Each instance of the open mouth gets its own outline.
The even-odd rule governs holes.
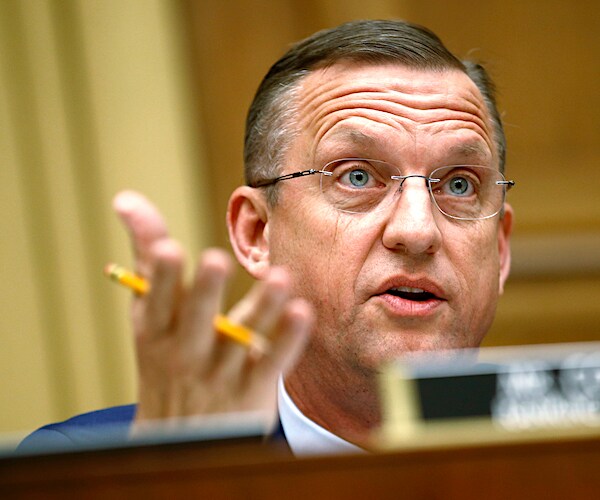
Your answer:
[[[422,302],[430,300],[439,299],[436,295],[423,289],[410,287],[394,287],[396,288],[387,289],[385,293],[405,299],[417,302]]]

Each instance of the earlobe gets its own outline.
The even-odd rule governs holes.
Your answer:
[[[504,290],[504,285],[509,275],[511,262],[510,241],[513,225],[513,217],[514,215],[512,207],[508,204],[505,203],[502,216],[498,224],[498,241],[499,263],[499,293],[502,294]]]
[[[227,215],[227,223],[230,241],[235,255],[238,261],[248,272],[252,276],[257,279],[262,279],[270,266],[269,253],[269,234],[268,207],[263,193],[257,189],[246,186],[240,186],[231,194],[229,201]]]

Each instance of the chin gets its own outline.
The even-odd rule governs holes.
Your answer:
[[[416,334],[411,336],[403,335],[399,342],[397,339],[393,342],[381,342],[361,352],[357,360],[357,364],[364,370],[371,373],[375,373],[379,371],[382,365],[394,360],[415,360],[423,356],[424,353],[440,353],[443,358],[443,352],[466,348],[478,348],[484,336],[472,337],[454,337],[434,335],[430,336],[422,334]]]

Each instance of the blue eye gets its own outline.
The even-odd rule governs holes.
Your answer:
[[[384,163],[372,160],[347,158],[331,162],[323,168],[331,173],[328,179],[338,189],[347,190],[356,192],[359,191],[363,194],[376,190],[386,189],[393,173],[389,173],[389,168]]]
[[[365,170],[361,170],[357,169],[352,171],[348,173],[348,179],[352,186],[357,187],[362,187],[366,186],[369,182],[369,174]]]
[[[472,186],[470,182],[467,178],[461,176],[457,176],[452,178],[447,182],[447,186],[450,193],[455,196],[468,196],[472,191]]]

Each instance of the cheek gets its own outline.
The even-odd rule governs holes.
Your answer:
[[[336,231],[335,226],[309,210],[302,210],[300,206],[292,209],[281,209],[282,216],[272,221],[270,231],[270,254],[271,264],[287,267],[292,276],[297,295],[307,298],[315,292],[315,288],[318,284],[319,278],[326,281],[335,254],[334,245]]]
[[[480,280],[484,281],[496,290],[499,277],[499,256],[497,239],[495,231],[486,231],[479,238],[472,242],[472,253],[474,256],[475,265],[471,265],[471,268],[477,270]]]
[[[473,221],[474,227],[457,227],[455,231],[445,233],[446,248],[455,264],[455,267],[461,270],[461,274],[472,284],[484,282],[488,282],[493,275],[496,282],[499,269],[499,259],[497,237],[495,227],[487,221]]]
[[[498,298],[499,280],[499,257],[495,232],[484,226],[481,230],[472,233],[461,245],[457,245],[454,249],[453,260],[460,276],[460,294],[462,299],[460,302],[461,318],[466,319],[467,331],[474,335],[483,335],[489,327],[493,318]]]
[[[321,318],[334,315],[349,309],[353,306],[355,283],[364,263],[369,247],[366,236],[359,222],[334,211],[322,210],[318,213],[314,210],[293,209],[285,212],[286,216],[271,227],[271,262],[276,265],[283,265],[289,269],[292,275],[296,293],[312,302]]]

